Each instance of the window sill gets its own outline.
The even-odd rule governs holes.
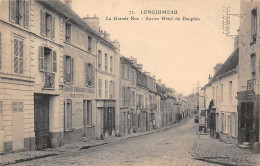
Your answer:
[[[68,85],[72,85],[74,83],[72,82],[68,82],[64,81],[64,83]]]
[[[83,127],[89,128],[92,128],[96,126],[93,125],[87,125]]]

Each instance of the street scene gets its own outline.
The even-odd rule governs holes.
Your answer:
[[[0,0],[0,165],[148,165],[199,166],[238,165],[245,166],[260,165],[260,86],[260,22],[260,0],[225,0],[221,1],[201,0],[166,0],[130,0],[109,0],[105,1],[99,0]]]

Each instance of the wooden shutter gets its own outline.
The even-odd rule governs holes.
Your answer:
[[[19,21],[19,25],[24,26],[24,22],[25,8],[25,2],[26,1],[22,0],[18,2],[19,4],[19,14],[20,16]]]
[[[9,18],[11,22],[15,23],[16,17],[16,0],[10,0],[9,3]]]
[[[74,58],[71,58],[71,82],[74,82]]]
[[[91,53],[95,55],[96,55],[96,41],[92,39],[91,42],[92,40],[92,46],[91,50],[92,52]]]
[[[46,20],[46,14],[42,9],[41,11],[41,35],[46,36],[46,24],[45,26]]]
[[[24,20],[24,27],[27,28],[29,27],[29,1],[27,0],[25,0],[25,7]]]
[[[67,71],[66,64],[67,66],[66,61],[66,55],[64,55],[63,58],[63,79],[65,83],[66,81],[66,69]]]
[[[0,33],[0,71],[2,68],[2,51],[1,38],[1,31]]]
[[[55,18],[56,17],[52,16],[52,21],[51,34],[51,39],[54,40],[55,40]]]
[[[18,64],[19,68],[18,66],[19,74],[23,74],[24,69],[23,66],[23,57],[24,59],[23,54],[23,41],[19,41],[19,66]]]
[[[55,72],[57,72],[57,55],[56,51],[53,51],[52,56],[53,54],[53,59],[52,57],[53,63],[52,61],[53,65],[52,67],[53,67],[52,71]]]
[[[39,46],[39,71],[43,71],[43,70],[44,66],[43,68],[44,54],[44,47],[43,46]]]
[[[18,40],[16,39],[14,39],[14,73],[18,73]]]
[[[88,67],[88,63],[85,63],[85,84],[88,85],[89,85],[89,78]]]
[[[91,82],[92,82],[91,86],[94,87],[95,87],[95,72],[93,64],[91,64],[91,74],[90,72],[91,76]]]

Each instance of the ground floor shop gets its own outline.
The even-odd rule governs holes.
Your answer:
[[[243,144],[245,142],[249,142],[250,146],[256,148],[258,152],[259,150],[259,113],[260,99],[260,95],[256,95],[253,91],[246,91],[242,92],[238,92],[238,125],[239,123],[238,130],[238,142],[239,144]]]
[[[114,100],[97,100],[96,103],[96,107],[97,111],[96,116],[96,135],[97,139],[103,139],[106,137],[112,136],[116,136],[116,101]]]

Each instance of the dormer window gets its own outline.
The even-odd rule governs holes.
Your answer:
[[[252,10],[251,15],[251,41],[252,41],[251,45],[255,43],[256,42],[257,34],[257,10],[256,8]]]

